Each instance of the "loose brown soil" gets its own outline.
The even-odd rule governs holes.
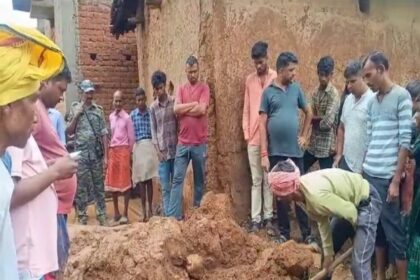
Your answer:
[[[214,194],[210,192],[204,197],[201,209],[193,210],[187,221],[183,222],[178,222],[172,219],[157,217],[153,218],[147,223],[135,223],[125,226],[110,228],[70,225],[70,233],[72,240],[71,255],[64,279],[120,279],[124,280],[139,279],[202,279],[208,280],[223,279],[303,279],[314,263],[313,255],[309,250],[292,241],[279,245],[254,235],[249,234],[234,221],[231,204],[227,196],[222,194]]]

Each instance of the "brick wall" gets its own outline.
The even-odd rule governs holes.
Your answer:
[[[138,86],[137,50],[135,33],[130,33],[123,36],[118,40],[111,36],[109,31],[110,19],[110,7],[111,1],[101,0],[103,1],[93,0],[83,1],[79,1],[78,14],[78,62],[81,79],[91,79],[97,86],[97,93],[95,97],[97,103],[104,107],[105,113],[107,117],[112,110],[112,96],[115,91],[119,89],[123,91],[125,109],[129,112],[134,106],[133,90]]]

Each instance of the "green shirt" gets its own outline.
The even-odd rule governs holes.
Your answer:
[[[93,104],[90,107],[86,108],[84,112],[77,121],[75,132],[75,150],[82,151],[81,156],[82,158],[94,160],[99,159],[96,153],[96,145],[98,145],[97,137],[101,137],[107,134],[107,130],[103,110],[99,105]],[[76,113],[82,104],[79,102],[74,102],[71,106],[69,114],[68,121],[70,124]]]
[[[324,254],[327,256],[334,254],[329,218],[333,216],[343,218],[349,221],[352,225],[356,225],[358,213],[357,207],[361,201],[369,197],[369,183],[359,174],[346,171],[338,168],[326,169],[313,172],[303,175],[300,179],[301,184],[300,188],[304,195],[307,213],[312,219],[317,221],[323,245]]]
[[[268,152],[269,156],[276,156],[295,157],[299,158],[303,156],[303,152],[298,144],[299,124],[299,109],[304,109],[307,105],[305,96],[299,84],[295,83],[290,84],[285,91],[273,83],[263,91],[260,109],[260,114],[263,113],[267,114],[267,126]]]

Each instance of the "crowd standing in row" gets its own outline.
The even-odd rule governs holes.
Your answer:
[[[94,102],[95,86],[87,79],[79,85],[81,92],[80,101],[72,103],[66,124],[54,108],[61,101],[71,79],[62,51],[38,31],[14,26],[0,25],[0,155],[0,176],[4,185],[0,198],[0,279],[61,279],[67,260],[70,246],[67,230],[67,217],[74,203],[79,223],[86,224],[89,193],[93,194],[98,222],[107,226],[105,190],[112,193],[114,208],[114,220],[121,224],[128,223],[128,206],[132,186],[140,191],[144,222],[152,216],[153,185],[152,178],[158,175],[160,179],[163,212],[165,216],[183,220],[183,186],[188,164],[192,162],[194,182],[194,207],[199,207],[204,192],[208,134],[207,113],[210,95],[208,85],[199,81],[199,62],[193,55],[186,60],[187,83],[179,87],[175,98],[168,94],[166,76],[161,70],[153,73],[151,81],[155,98],[149,108],[145,91],[141,87],[134,91],[137,108],[129,114],[122,107],[122,91],[115,92],[113,98],[114,111],[109,116],[110,130],[106,124],[103,109]],[[298,60],[295,54],[285,51],[278,56],[275,72],[268,67],[268,44],[258,41],[250,51],[257,71],[247,77],[243,115],[243,127],[252,175],[251,202],[252,232],[264,226],[280,243],[290,239],[289,205],[295,200],[297,217],[303,240],[311,245],[317,242],[308,223],[310,219],[318,223],[323,250],[323,266],[329,270],[334,256],[348,238],[353,238],[353,254],[352,271],[355,279],[371,279],[371,258],[375,250],[378,279],[385,279],[386,253],[395,262],[400,279],[416,279],[420,276],[419,197],[415,196],[408,237],[403,215],[409,214],[412,194],[408,205],[404,199],[407,183],[412,175],[409,162],[410,156],[420,165],[420,138],[413,130],[413,113],[419,109],[420,81],[411,82],[405,89],[393,83],[389,76],[389,62],[382,52],[371,53],[362,61],[356,60],[349,63],[344,72],[348,94],[341,101],[338,92],[331,82],[334,71],[334,59],[329,56],[322,57],[317,66],[319,85],[308,103],[302,89],[295,79]],[[72,136],[78,156],[69,156],[63,135]],[[118,200],[120,194],[124,194],[124,212],[120,214]],[[277,226],[273,222],[273,201],[275,197],[277,208]],[[315,162],[319,163],[321,171],[308,172]],[[407,276],[407,249],[410,245]],[[418,182],[419,168],[416,172],[415,186]]]
[[[36,30],[1,24],[0,29],[0,90],[0,149],[0,175],[3,185],[0,203],[0,279],[62,279],[68,257],[70,244],[67,229],[67,217],[74,205],[79,224],[87,224],[87,207],[91,194],[96,204],[97,219],[100,225],[107,225],[105,197],[105,190],[112,193],[114,205],[114,219],[120,224],[128,223],[128,209],[130,190],[133,186],[140,191],[144,221],[152,216],[153,178],[159,174],[163,195],[163,211],[166,216],[182,219],[182,202],[183,184],[188,164],[192,161],[195,184],[194,206],[199,207],[204,191],[206,154],[207,150],[207,111],[209,99],[209,89],[205,84],[198,81],[199,67],[197,59],[192,56],[187,60],[186,67],[188,82],[180,88],[175,99],[166,92],[166,75],[158,70],[152,78],[155,99],[149,109],[145,92],[141,87],[134,92],[137,108],[129,114],[122,109],[122,91],[115,92],[113,98],[114,111],[109,116],[110,129],[108,130],[102,108],[94,102],[95,87],[88,79],[80,83],[80,100],[72,104],[65,123],[64,119],[55,107],[63,99],[63,95],[72,79],[61,50],[51,41]],[[121,216],[118,206],[119,194],[124,194],[124,210]],[[67,153],[70,149],[77,151],[77,155]],[[66,138],[74,139],[73,146]]]
[[[319,85],[308,104],[301,88],[294,78],[299,59],[292,53],[286,52],[279,54],[276,65],[277,75],[268,66],[267,43],[257,42],[250,51],[257,71],[246,78],[245,102],[243,113],[243,126],[245,139],[248,143],[248,152],[253,182],[252,191],[252,232],[265,225],[269,233],[276,230],[272,225],[272,193],[277,199],[278,242],[283,242],[291,238],[288,210],[291,201],[296,201],[296,214],[303,238],[309,244],[316,242],[308,222],[308,217],[318,223],[323,250],[323,267],[330,270],[334,256],[349,237],[353,239],[352,273],[355,279],[372,279],[371,258],[375,251],[377,279],[385,279],[385,268],[388,262],[395,262],[399,279],[419,279],[420,275],[418,216],[420,206],[416,197],[411,215],[409,238],[405,221],[410,211],[413,199],[413,180],[416,194],[418,183],[418,168],[414,177],[412,157],[417,160],[416,140],[418,136],[413,112],[419,109],[420,81],[411,81],[406,89],[396,84],[390,79],[388,58],[381,52],[373,52],[364,59],[350,61],[344,72],[347,94],[340,100],[338,92],[331,82],[334,71],[334,60],[329,56],[322,57],[317,66]],[[317,160],[321,170],[309,172],[310,168]],[[299,109],[303,112],[303,124],[300,130]],[[264,217],[263,225],[261,221],[261,209]],[[407,253],[408,243],[412,245]],[[265,203],[262,209],[262,196]],[[409,258],[407,273],[407,254]],[[272,192],[267,191],[269,184]]]

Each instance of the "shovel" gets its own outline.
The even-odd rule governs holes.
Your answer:
[[[353,248],[352,247],[335,259],[331,265],[331,269],[335,269],[335,268],[349,257],[351,256]],[[311,280],[319,280],[323,279],[328,275],[328,271],[324,268],[313,277],[309,279]]]

